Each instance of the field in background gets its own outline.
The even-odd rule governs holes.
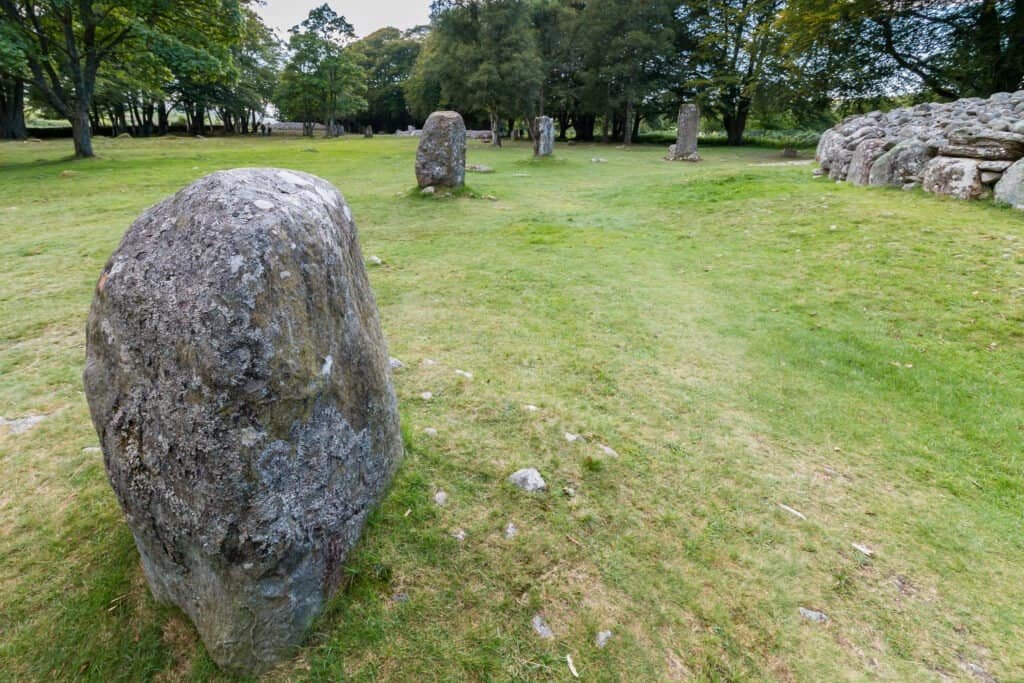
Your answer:
[[[238,166],[280,166],[311,172],[337,184],[351,204],[365,252],[384,261],[369,270],[392,354],[407,366],[394,374],[408,450],[395,484],[349,562],[349,581],[317,622],[304,649],[269,680],[569,680],[568,654],[584,680],[1021,680],[1024,670],[1024,214],[993,206],[812,180],[810,164],[785,164],[778,150],[707,149],[700,165],[662,162],[662,147],[557,146],[554,160],[532,161],[527,142],[497,150],[471,142],[468,162],[493,166],[494,174],[467,174],[471,194],[449,199],[412,195],[415,138],[96,140],[97,160],[68,163],[69,142],[0,143],[0,417],[47,416],[20,434],[0,425],[0,680],[218,680],[219,676],[183,615],[151,601],[133,543],[105,476],[81,388],[85,319],[97,275],[128,225],[143,209],[209,171]],[[512,470],[534,466],[548,479],[548,494],[528,496],[504,483]],[[556,638],[542,641],[530,627],[536,613],[548,620]],[[822,624],[801,616],[801,607],[828,615]],[[593,641],[605,629],[614,635],[602,650]],[[443,509],[432,502],[438,489],[450,496]]]

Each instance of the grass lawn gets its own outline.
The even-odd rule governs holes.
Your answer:
[[[811,179],[811,165],[784,164],[777,150],[710,148],[701,164],[665,163],[661,147],[556,146],[556,159],[533,162],[526,144],[496,150],[471,142],[468,162],[492,165],[494,174],[467,174],[472,194],[449,200],[412,194],[414,138],[274,139],[97,140],[98,160],[69,163],[70,141],[0,144],[0,417],[48,416],[20,434],[0,425],[0,680],[221,680],[186,618],[150,598],[130,534],[107,481],[81,387],[85,320],[96,278],[127,227],[143,209],[214,169],[274,165],[308,171],[337,184],[351,204],[365,251],[385,262],[370,269],[391,354],[407,364],[394,375],[408,448],[397,479],[349,562],[349,581],[316,623],[299,655],[268,676],[268,680],[569,680],[568,654],[583,680],[1023,680],[1024,661],[1024,214],[993,206]],[[542,471],[550,492],[528,496],[504,482],[511,471],[532,466]],[[540,613],[556,636],[543,641],[530,626]],[[800,607],[825,613],[823,624],[801,616]],[[605,649],[594,644],[603,629],[613,634]],[[432,501],[438,489],[449,493],[445,508]]]

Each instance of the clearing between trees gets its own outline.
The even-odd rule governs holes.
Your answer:
[[[543,680],[571,678],[569,661],[584,680],[1022,679],[1024,664],[1024,495],[1024,223],[1016,210],[884,188],[857,188],[811,177],[812,164],[786,161],[777,150],[702,147],[697,165],[663,162],[664,147],[556,146],[554,158],[533,160],[529,142],[497,150],[471,141],[467,160],[495,171],[467,174],[467,190],[455,196],[423,196],[414,190],[415,139],[378,136],[373,139],[97,139],[95,161],[68,162],[66,141],[0,144],[0,679],[222,680],[185,617],[151,599],[128,528],[107,481],[82,392],[85,317],[100,270],[129,224],[147,207],[210,171],[241,166],[274,166],[310,172],[336,184],[353,208],[390,351],[405,366],[394,371],[407,457],[347,566],[347,584],[317,623],[300,655],[276,669],[269,680]],[[506,479],[526,467],[540,471],[548,492],[526,496]]]

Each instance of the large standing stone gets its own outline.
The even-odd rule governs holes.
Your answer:
[[[995,184],[994,193],[996,201],[1010,205],[1018,209],[1024,209],[1024,158],[1014,164],[1004,171],[999,181]]]
[[[554,146],[554,123],[552,118],[547,116],[543,116],[535,118],[534,156],[548,156],[552,155]]]
[[[415,168],[419,187],[461,187],[464,183],[466,148],[466,130],[462,117],[455,111],[439,111],[431,114],[423,127],[417,152]]]
[[[698,106],[693,103],[685,103],[680,106],[677,123],[678,127],[676,144],[670,148],[669,160],[699,161],[700,157],[697,151],[697,141],[700,116]]]
[[[298,646],[310,623],[342,579],[342,564],[358,538],[368,513],[384,494],[403,452],[396,403],[389,378],[388,355],[350,211],[342,195],[326,181],[306,174],[274,169],[240,169],[211,174],[145,212],[131,227],[99,278],[88,320],[85,390],[112,486],[125,513],[154,597],[177,604],[193,621],[212,658],[223,668],[249,675],[263,670]]]

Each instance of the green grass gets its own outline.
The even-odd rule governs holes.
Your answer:
[[[211,170],[239,166],[282,166],[315,173],[338,185],[352,206],[366,254],[385,260],[370,270],[391,352],[408,365],[395,375],[408,451],[398,477],[349,562],[349,581],[317,622],[303,650],[268,677],[272,680],[568,680],[567,653],[585,680],[969,680],[973,665],[1006,682],[1024,678],[1024,214],[993,206],[812,180],[809,165],[783,165],[779,151],[708,148],[702,164],[663,163],[659,147],[557,146],[557,159],[534,163],[525,144],[497,150],[472,142],[468,161],[493,166],[495,174],[469,174],[470,193],[441,199],[412,195],[414,139],[378,137],[372,140],[224,139],[98,140],[96,161],[68,162],[69,141],[0,144],[0,416],[49,415],[39,426],[16,436],[0,427],[0,680],[221,680],[185,618],[149,597],[133,544],[102,467],[81,387],[85,318],[98,272],[132,220],[145,208]],[[552,490],[544,496],[525,496],[503,482],[513,470],[538,466]],[[542,642],[529,627],[534,613],[544,614],[557,638]],[[801,619],[800,606],[828,613],[826,625]],[[615,633],[607,649],[593,646],[597,630]],[[451,496],[445,509],[431,502],[438,488]],[[521,530],[511,541],[501,535],[509,520]],[[566,442],[566,431],[585,435],[586,444]],[[803,512],[806,522],[784,511],[779,502]],[[865,558],[851,543],[875,550]]]

